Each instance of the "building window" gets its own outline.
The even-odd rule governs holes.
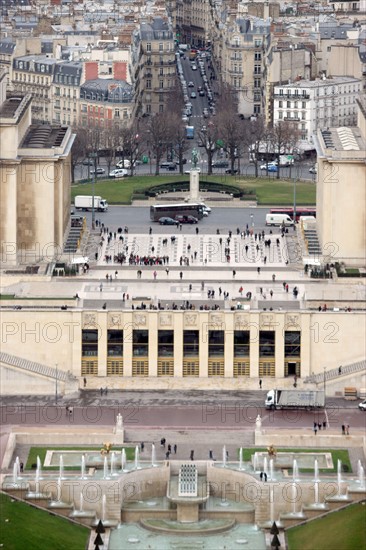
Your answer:
[[[260,331],[259,340],[259,357],[275,357],[275,331]]]
[[[174,357],[174,330],[158,330],[158,357]]]
[[[254,56],[254,60],[257,61],[261,61],[261,53],[259,52],[255,52]]]
[[[164,75],[164,69],[161,67],[159,70],[159,75],[162,76]]]
[[[261,109],[260,105],[254,105],[254,113],[255,115],[259,115],[261,111]]]
[[[148,355],[149,334],[148,330],[133,330],[133,357],[147,357]]]
[[[199,330],[184,330],[183,335],[183,357],[195,357],[199,355]]]
[[[255,78],[254,81],[254,88],[260,88],[261,86],[261,80],[257,78]]]
[[[223,330],[209,330],[208,339],[208,354],[209,358],[212,357],[224,357],[224,344],[225,334]]]
[[[98,356],[98,329],[92,329],[90,330],[82,330],[82,356]]]
[[[107,357],[115,356],[122,357],[123,355],[123,330],[116,330],[112,329],[107,332]]]
[[[302,108],[305,109],[306,109],[306,102],[302,101]]]
[[[248,330],[234,330],[234,357],[249,357],[250,347],[250,336]]]
[[[164,106],[163,104],[159,104],[159,112],[162,113],[164,112]]]
[[[159,52],[163,52],[164,47],[163,49],[163,43],[159,43]]]
[[[292,102],[288,101],[286,102],[286,106],[288,109],[291,108],[291,103]]]
[[[284,112],[280,111],[278,113],[278,117],[281,121],[283,118],[283,113]]]
[[[151,89],[151,81],[149,78],[146,82],[146,87],[147,89]]]
[[[257,74],[261,74],[261,65],[254,65],[254,74],[259,75]]]
[[[280,100],[278,106],[280,108],[284,107],[283,106],[283,102],[284,101]]]
[[[302,120],[306,120],[306,112],[302,112],[301,116]]]
[[[114,117],[116,118],[120,118],[120,113],[119,109],[115,109],[114,113]]]
[[[146,51],[151,52],[151,43],[147,43],[146,46]]]
[[[151,104],[146,104],[146,112],[147,114],[151,114]]]

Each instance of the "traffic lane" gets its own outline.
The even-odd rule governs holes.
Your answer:
[[[26,426],[45,425],[57,425],[61,426],[74,425],[114,425],[117,414],[122,414],[125,427],[174,427],[179,428],[190,427],[199,429],[212,428],[243,429],[254,429],[257,416],[261,415],[263,428],[292,429],[312,429],[314,422],[321,424],[326,421],[329,428],[341,431],[341,424],[349,424],[351,434],[353,429],[365,429],[365,412],[358,409],[329,404],[325,410],[310,411],[294,410],[266,411],[261,403],[232,403],[214,404],[202,403],[202,405],[186,406],[159,405],[146,406],[128,402],[107,406],[95,404],[83,407],[74,407],[71,416],[67,411],[65,406],[45,405],[34,406],[26,405],[1,407],[1,420],[3,426],[12,425]]]
[[[237,228],[242,229],[248,224],[251,227],[254,222],[254,230],[261,230],[265,228],[265,218],[269,210],[268,208],[256,207],[242,207],[238,208],[220,207],[212,207],[212,212],[206,217],[199,220],[198,228],[200,233],[216,233],[218,228],[224,237],[230,229],[234,234]],[[103,213],[96,212],[95,217],[111,230],[115,230],[119,227],[127,226],[130,232],[148,231],[151,226],[153,233],[172,234],[177,234],[178,232],[175,226],[160,226],[158,222],[152,222],[150,219],[150,206],[135,207],[121,206],[110,206],[108,211]],[[186,224],[182,226],[182,233],[185,234],[195,233],[196,225]],[[88,225],[91,225],[92,213],[79,211],[81,215],[86,217]],[[279,228],[272,228],[273,234],[281,233]]]

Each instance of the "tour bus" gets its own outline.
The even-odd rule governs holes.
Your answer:
[[[311,216],[316,217],[316,208],[314,207],[296,207],[296,221],[298,222],[300,217],[303,216]],[[273,214],[285,214],[289,216],[292,220],[294,217],[294,208],[292,207],[287,207],[285,208],[274,208],[270,209],[270,213]]]
[[[189,215],[194,217],[198,219],[202,219],[204,214],[203,213],[204,208],[203,208],[202,204],[196,203],[180,203],[178,204],[154,205],[150,206],[150,217],[151,221],[159,221],[160,218],[165,217],[169,217],[174,219],[178,215]]]

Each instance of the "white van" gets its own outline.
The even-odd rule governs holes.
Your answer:
[[[121,169],[123,168],[127,169],[131,168],[131,164],[130,160],[126,159],[122,160],[120,160],[116,165],[116,167]]]
[[[274,214],[270,213],[266,215],[266,226],[292,226],[294,223],[290,216],[286,214]]]

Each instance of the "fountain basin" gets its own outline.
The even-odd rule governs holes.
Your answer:
[[[235,520],[203,520],[193,523],[182,523],[173,520],[157,519],[143,519],[139,521],[144,528],[155,532],[168,533],[173,533],[177,534],[181,533],[188,534],[194,534],[198,532],[201,534],[212,534],[227,531],[233,528],[235,524]]]

